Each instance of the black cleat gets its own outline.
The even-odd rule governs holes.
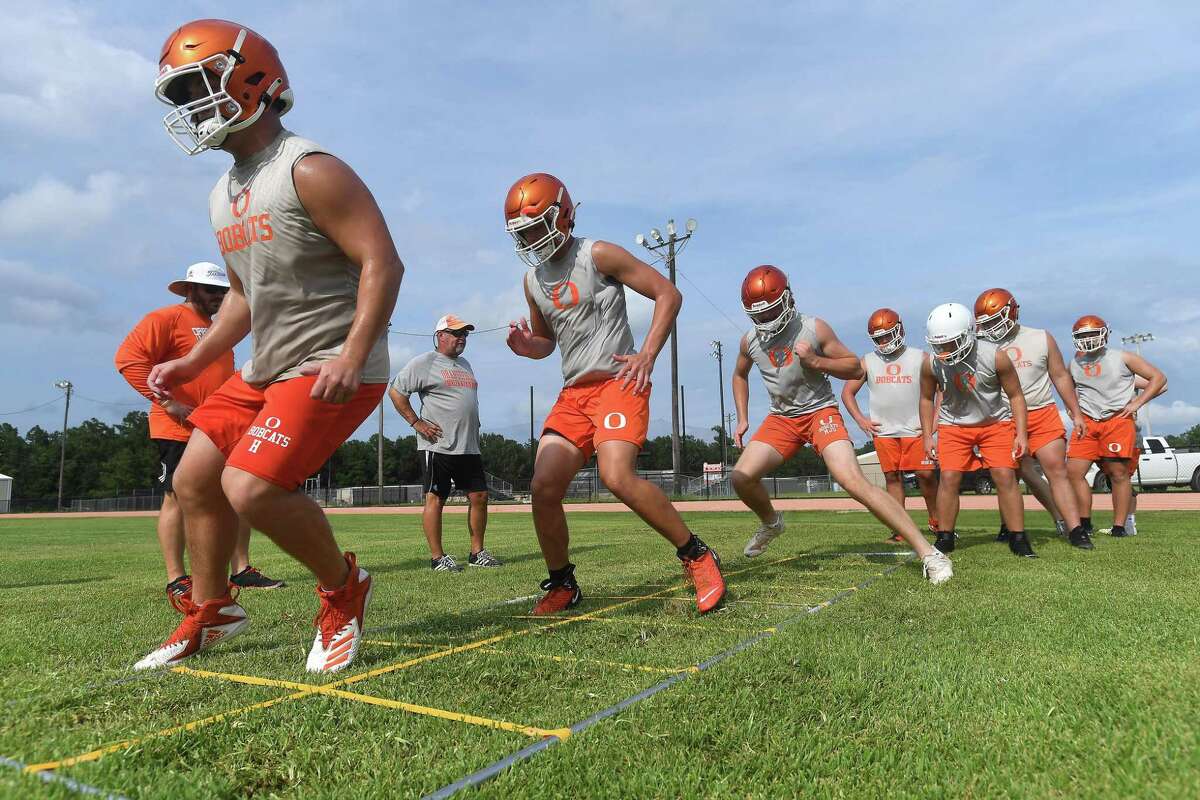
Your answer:
[[[1011,537],[1011,533],[1005,529],[1001,529],[997,536],[995,541],[999,543],[1006,543],[1010,541]]]
[[[1132,535],[1128,533],[1124,526],[1113,526],[1109,534],[1114,537],[1121,538],[1126,537]]]
[[[944,554],[952,552],[955,548],[957,536],[956,532],[951,532],[939,531],[935,542],[933,546],[940,552]]]
[[[1070,532],[1069,537],[1070,544],[1075,547],[1085,550],[1093,550],[1094,546],[1086,530],[1081,527],[1077,527],[1076,529]]]
[[[265,589],[275,589],[287,587],[285,581],[268,577],[252,566],[247,566],[244,570],[230,577],[230,583],[244,589],[250,588]]]
[[[1023,532],[1010,533],[1009,543],[1008,541],[1010,551],[1015,555],[1027,558],[1036,558],[1037,556],[1033,550],[1027,535]]]

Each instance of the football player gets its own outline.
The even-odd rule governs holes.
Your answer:
[[[1110,532],[1115,537],[1127,536],[1126,522],[1132,508],[1132,475],[1136,467],[1137,449],[1135,415],[1140,408],[1166,389],[1166,376],[1138,354],[1108,348],[1109,328],[1103,319],[1095,315],[1085,315],[1077,320],[1072,328],[1076,352],[1069,368],[1077,388],[1079,404],[1088,420],[1086,435],[1072,439],[1068,452],[1068,469],[1077,493],[1079,505],[1090,512],[1092,493],[1085,476],[1093,463],[1097,463],[1106,474],[1111,485],[1114,523]],[[1137,378],[1145,379],[1145,391],[1137,392]]]
[[[997,488],[1001,514],[1011,534],[1008,543],[1011,551],[1018,556],[1036,557],[1024,529],[1023,501],[1016,478],[1017,461],[1027,452],[1026,406],[1019,379],[1009,356],[990,342],[977,340],[973,315],[964,305],[948,302],[933,309],[928,318],[926,339],[933,355],[922,367],[920,414],[926,453],[939,461],[938,518],[940,529],[934,546],[946,553],[955,549],[959,494],[963,473],[987,467]],[[936,422],[936,446],[934,398],[940,390],[941,399]]]
[[[538,444],[531,487],[534,525],[550,577],[540,585],[544,593],[532,610],[535,615],[557,614],[578,604],[582,596],[569,555],[569,533],[562,502],[573,477],[594,453],[602,482],[608,489],[672,544],[695,591],[695,603],[701,614],[716,608],[726,594],[717,554],[689,530],[676,509],[657,486],[636,476],[636,458],[648,434],[651,373],[682,304],[681,294],[663,275],[615,244],[574,235],[575,207],[563,182],[550,174],[534,173],[517,180],[508,191],[504,207],[506,229],[513,239],[517,255],[528,267],[523,282],[529,317],[510,324],[507,343],[516,355],[542,360],[559,349],[564,386],[546,421]],[[654,301],[653,318],[640,350],[635,347],[624,300],[626,287]]]
[[[925,452],[921,435],[919,411],[921,367],[929,358],[925,352],[907,347],[903,323],[898,313],[890,308],[880,308],[868,318],[867,331],[876,349],[861,358],[863,377],[845,380],[841,395],[842,403],[863,432],[872,437],[888,493],[903,507],[905,503],[903,477],[905,472],[913,472],[926,503],[929,530],[936,534],[936,505],[937,481],[934,464]],[[870,385],[870,416],[863,414],[855,397],[865,383]],[[903,541],[897,532],[893,531],[892,542]]]
[[[1026,401],[1028,420],[1028,453],[1020,459],[1020,474],[1035,496],[1054,518],[1060,535],[1068,532],[1071,544],[1082,549],[1093,549],[1087,529],[1081,526],[1078,503],[1066,469],[1066,431],[1051,392],[1052,384],[1074,422],[1073,436],[1082,437],[1086,432],[1087,424],[1075,395],[1075,388],[1056,342],[1048,331],[1030,327],[1019,322],[1019,305],[1010,291],[995,287],[980,294],[973,307],[979,336],[996,345],[1008,355],[1017,372]],[[1009,533],[1003,526],[997,541],[1007,541]],[[1037,472],[1034,461],[1041,466],[1045,481]]]
[[[770,412],[743,450],[730,479],[741,500],[758,516],[761,524],[744,548],[746,557],[759,557],[785,529],[784,517],[775,510],[761,479],[809,443],[824,460],[831,477],[890,529],[899,533],[922,560],[924,574],[934,585],[948,581],[953,575],[951,561],[928,544],[901,505],[883,490],[869,483],[862,472],[833,394],[828,376],[857,381],[863,377],[863,366],[822,319],[798,312],[786,274],[772,265],[761,265],[749,271],[741,287],[742,306],[754,325],[742,338],[731,384],[738,420],[734,441],[741,448],[748,429],[749,371],[756,365],[771,399]]]
[[[206,647],[240,633],[248,623],[246,612],[231,596],[224,569],[230,558],[240,514],[316,575],[319,604],[315,636],[305,667],[312,672],[334,672],[349,667],[359,650],[372,581],[353,554],[340,551],[322,509],[299,489],[378,405],[390,380],[386,329],[404,270],[384,220],[370,192],[350,167],[318,145],[283,128],[280,118],[293,107],[293,90],[276,49],[260,35],[238,23],[210,19],[187,23],[169,36],[161,51],[155,95],[171,108],[163,121],[171,138],[189,155],[211,150],[226,151],[234,163],[217,182],[209,198],[211,224],[229,272],[230,289],[212,328],[186,357],[154,366],[148,386],[164,398],[252,332],[251,360],[188,417],[194,429],[174,478],[192,560],[193,586],[183,621],[165,643],[134,665],[140,669],[173,665]]]

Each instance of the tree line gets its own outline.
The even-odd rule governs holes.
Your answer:
[[[62,493],[66,503],[73,498],[100,498],[149,493],[157,488],[158,452],[149,438],[147,413],[135,410],[114,425],[92,418],[68,429]],[[61,433],[34,426],[22,436],[14,425],[0,422],[0,472],[13,477],[13,509],[51,510],[56,506]],[[376,485],[378,434],[366,440],[350,440],[343,444],[319,473],[320,485],[332,487]],[[519,487],[527,485],[532,473],[532,453],[529,442],[516,441],[495,433],[481,434],[481,452],[487,471]],[[421,481],[421,465],[415,435],[384,439],[384,484],[415,484]],[[681,442],[681,472],[700,476],[704,463],[721,463],[720,429],[714,426],[711,441],[688,435]],[[641,470],[671,469],[671,436],[661,436],[648,440],[637,462]],[[776,476],[818,475],[827,473],[822,460],[807,447],[775,471]],[[1174,447],[1200,447],[1200,424],[1182,434],[1166,437]],[[741,452],[729,442],[729,457],[731,464]]]

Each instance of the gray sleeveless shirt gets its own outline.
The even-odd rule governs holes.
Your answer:
[[[251,310],[252,358],[241,370],[246,382],[257,387],[298,376],[301,365],[330,360],[340,353],[356,311],[359,270],[331,240],[318,230],[297,196],[292,174],[294,164],[307,154],[327,152],[314,143],[284,130],[268,147],[248,161],[235,165],[218,181],[210,196],[210,217],[222,255],[242,285]],[[387,383],[390,372],[386,333],[373,345],[360,376],[365,383]]]
[[[873,350],[863,357],[870,392],[869,417],[880,425],[881,430],[877,435],[884,438],[913,437],[921,435],[919,412],[921,369],[925,353],[920,350],[906,346],[898,353],[883,356]]]
[[[796,417],[837,405],[826,373],[804,367],[795,353],[795,345],[802,340],[808,342],[814,353],[820,356],[825,355],[817,341],[813,318],[799,314],[771,341],[763,343],[753,328],[744,335],[748,354],[758,368],[771,399],[770,414],[790,417]]]
[[[1014,364],[1027,404],[1029,412],[1054,403],[1051,388],[1051,382],[1048,370],[1048,338],[1045,330],[1018,325],[1017,329],[1012,332],[999,343],[999,347],[1005,351]]]
[[[994,365],[998,345],[979,339],[976,343],[970,355],[959,363],[947,366],[936,358],[930,358],[934,376],[943,394],[939,416],[939,423],[960,426],[978,426],[1011,419],[1011,413]]]
[[[620,364],[612,359],[613,355],[628,355],[636,350],[628,320],[624,284],[598,270],[592,258],[592,239],[575,238],[562,257],[530,269],[525,275],[525,287],[554,334],[561,357],[564,386],[570,386],[608,379],[619,370]]]
[[[1125,363],[1122,351],[1106,347],[1101,351],[1089,353],[1077,352],[1070,365],[1070,373],[1076,384],[1079,404],[1084,414],[1096,420],[1104,420],[1113,416],[1128,404],[1135,396],[1135,375]]]

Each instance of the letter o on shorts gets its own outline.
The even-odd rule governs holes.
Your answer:
[[[609,430],[619,430],[625,428],[627,424],[627,418],[622,412],[609,412],[603,419],[603,426]]]

